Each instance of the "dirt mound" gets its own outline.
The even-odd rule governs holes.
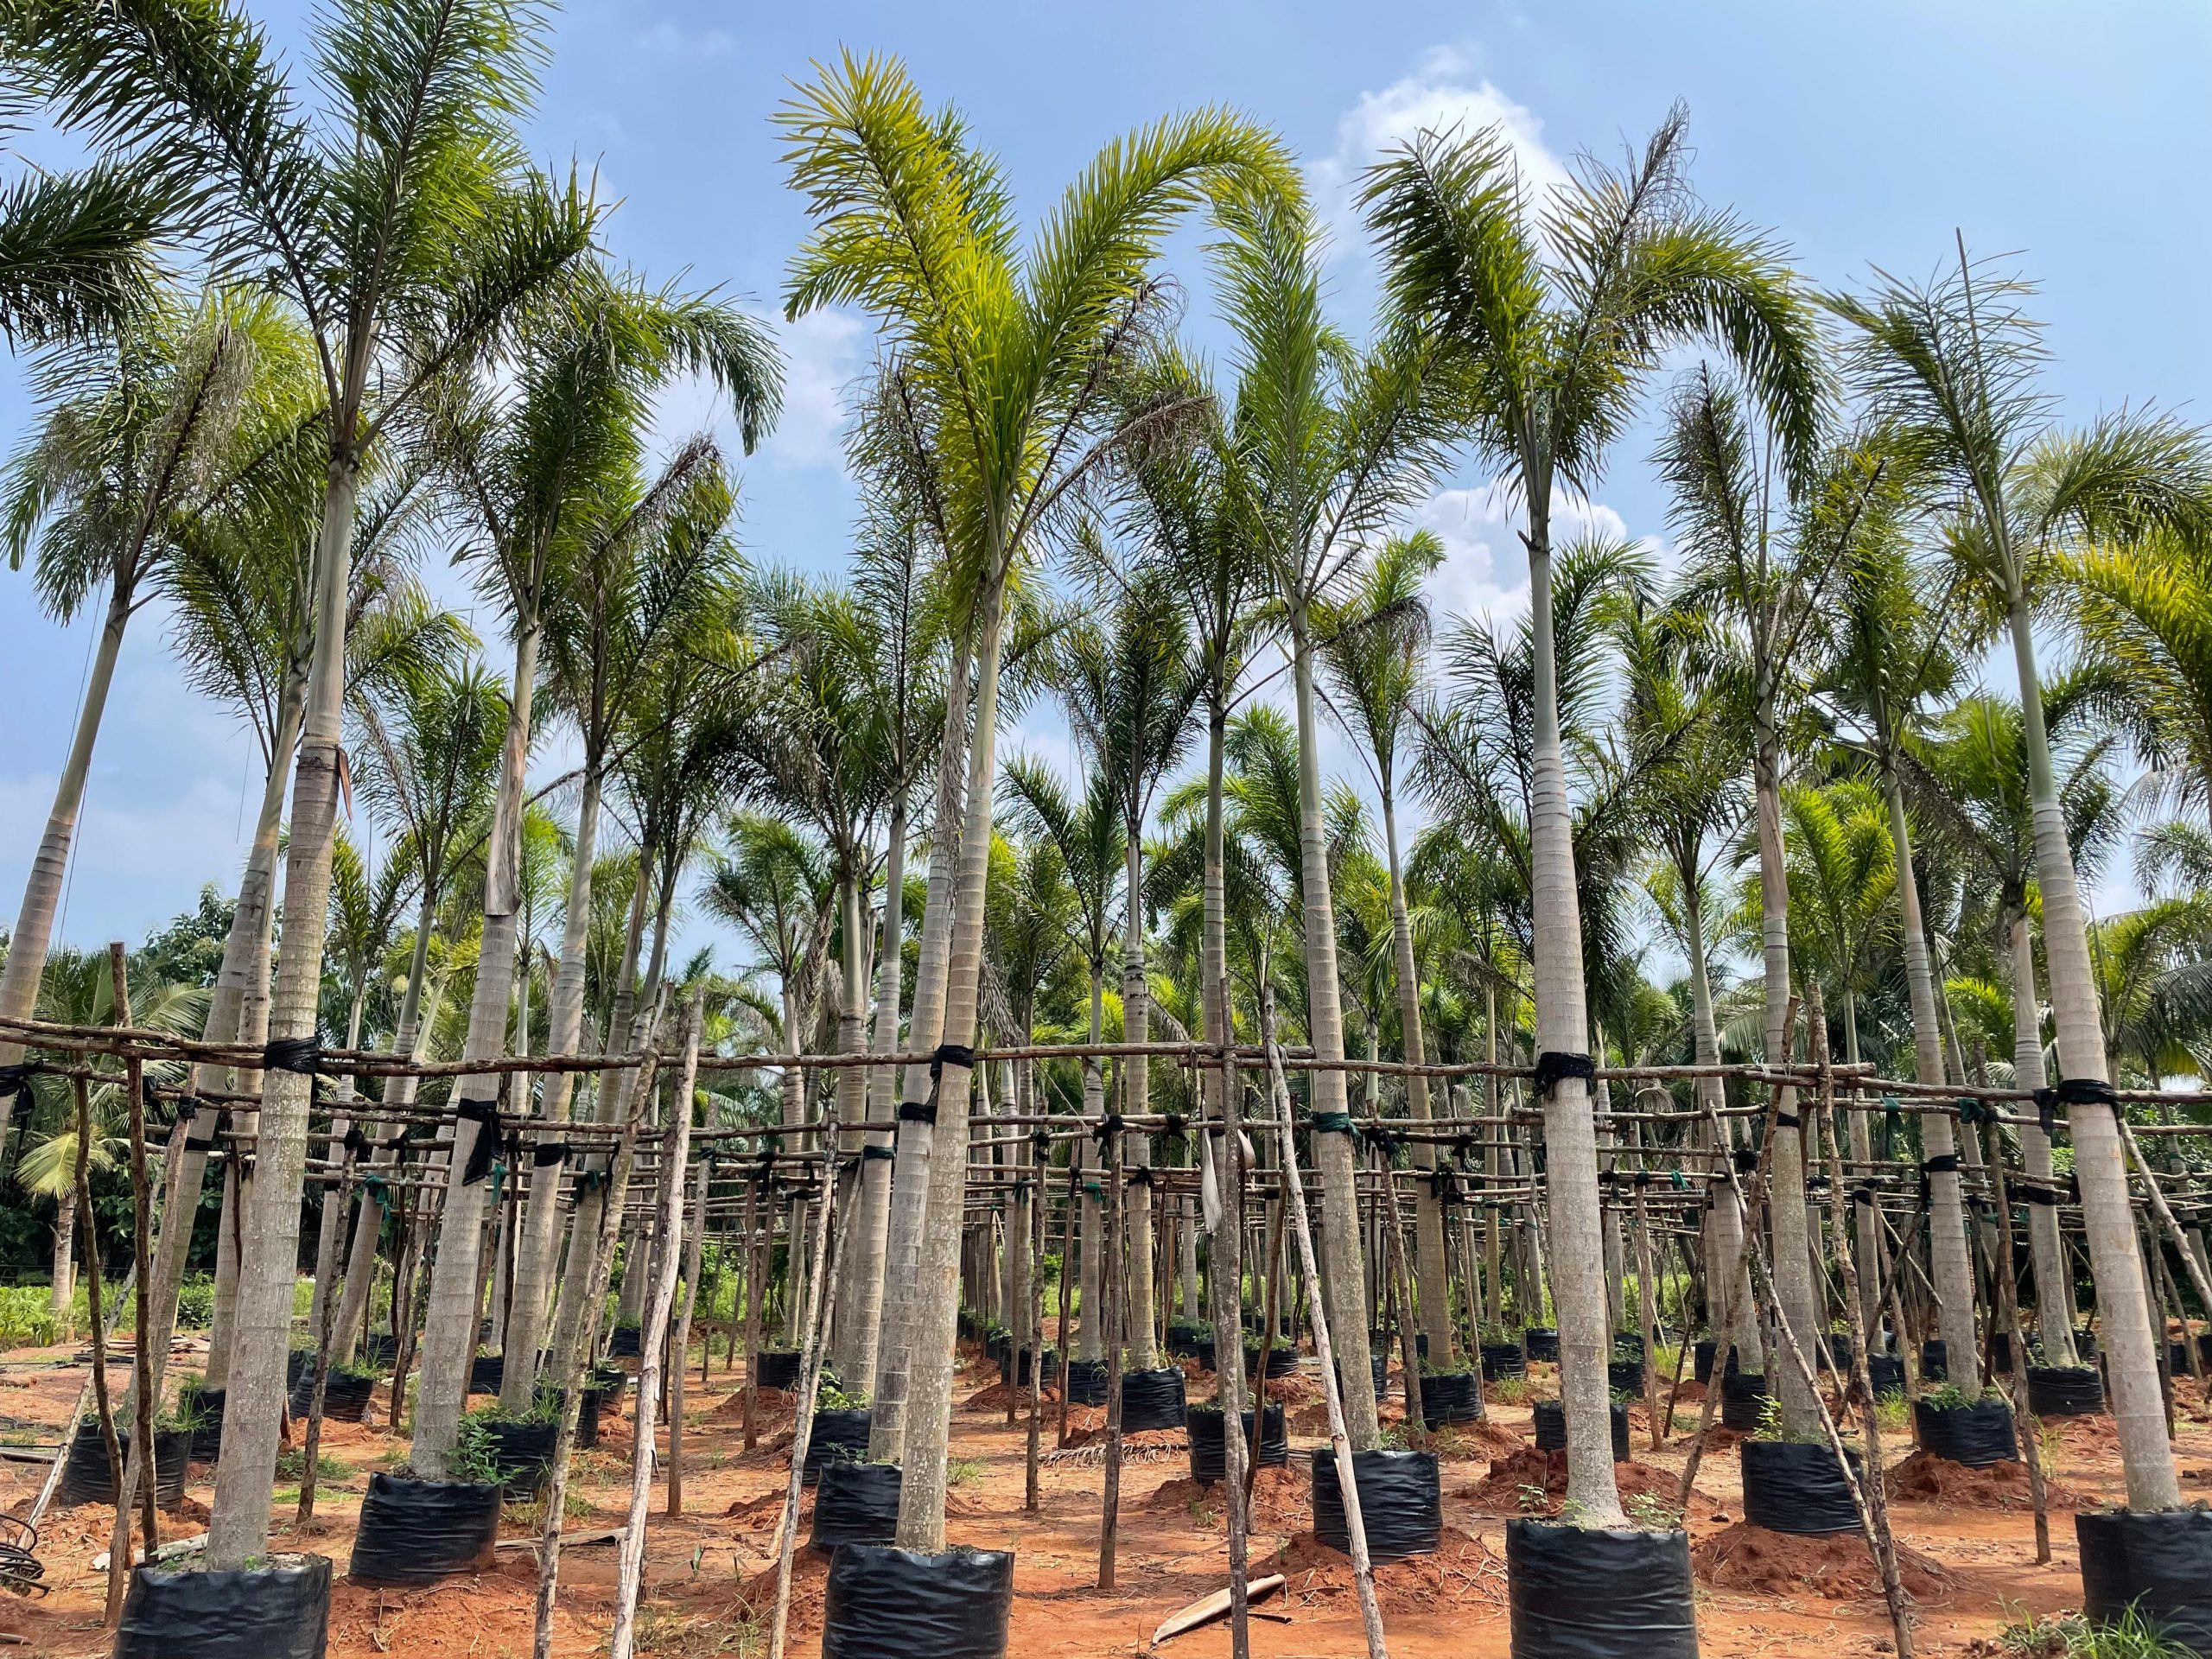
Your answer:
[[[1187,1450],[1187,1436],[1181,1428],[1127,1433],[1122,1435],[1122,1443],[1125,1452],[1141,1448],[1152,1452],[1180,1452]],[[1103,1446],[1107,1436],[1103,1421],[1095,1427],[1077,1429],[1071,1426],[1067,1440],[1068,1448],[1082,1447],[1096,1443]]]
[[[1506,1586],[1503,1563],[1478,1538],[1448,1525],[1443,1528],[1434,1553],[1374,1567],[1377,1600],[1385,1617],[1434,1617],[1440,1605],[1504,1607]],[[1255,1570],[1283,1573],[1288,1595],[1305,1602],[1352,1598],[1356,1592],[1349,1556],[1321,1543],[1311,1530],[1294,1534],[1273,1559]]]
[[[1029,1389],[1025,1385],[1010,1385],[1002,1381],[993,1383],[970,1395],[962,1402],[962,1409],[1004,1413],[1010,1402],[1019,1412],[1025,1412],[1029,1400]],[[1057,1406],[1058,1395],[1055,1388],[1046,1385],[1041,1389],[1041,1400],[1046,1406]]]
[[[796,1395],[782,1390],[761,1389],[756,1395],[755,1425],[763,1427],[778,1423],[787,1423],[796,1416]],[[705,1414],[708,1421],[722,1423],[742,1423],[744,1416],[745,1398],[742,1388],[722,1399]],[[611,1413],[602,1418],[603,1427],[614,1420]]]
[[[1788,1595],[1808,1592],[1833,1601],[1879,1596],[1883,1593],[1880,1573],[1859,1532],[1806,1535],[1777,1533],[1743,1522],[1693,1545],[1692,1554],[1694,1577],[1708,1587],[1764,1595]],[[1938,1599],[1953,1589],[1955,1581],[1944,1567],[1900,1543],[1897,1564],[1906,1592],[1916,1600]]]
[[[1891,1501],[1939,1504],[1963,1511],[1978,1509],[2025,1510],[2032,1506],[2028,1471],[2024,1462],[2006,1460],[1982,1468],[1973,1468],[1918,1449],[1885,1473],[1885,1491]],[[2046,1501],[2051,1510],[2072,1511],[2083,1506],[2082,1497],[2057,1481],[2046,1479]]]
[[[753,1498],[734,1501],[724,1510],[724,1518],[735,1521],[748,1528],[772,1526],[780,1519],[786,1495],[780,1491],[771,1491]],[[802,1496],[802,1520],[804,1523],[806,1499]]]
[[[1675,1397],[1677,1408],[1687,1405],[1701,1405],[1707,1396],[1707,1386],[1691,1378],[1686,1378],[1681,1381]]]
[[[1306,1472],[1286,1466],[1271,1466],[1260,1469],[1253,1483],[1247,1529],[1258,1536],[1292,1533],[1312,1526],[1310,1478]],[[1227,1489],[1219,1484],[1202,1484],[1185,1476],[1164,1482],[1143,1504],[1146,1512],[1170,1516],[1187,1513],[1199,1523],[1225,1533],[1227,1523]]]
[[[2101,1414],[2087,1416],[2055,1416],[2040,1419],[2045,1431],[2056,1430],[2064,1451],[2070,1454],[2103,1454],[2118,1456],[2119,1447],[2116,1424],[2108,1414]]]
[[[1489,1417],[1474,1422],[1446,1426],[1432,1433],[1430,1445],[1443,1460],[1484,1459],[1492,1459],[1514,1454],[1528,1445],[1521,1433]]]
[[[787,1628],[794,1633],[809,1634],[819,1631],[823,1622],[830,1560],[814,1550],[802,1548],[793,1551]],[[748,1613],[765,1626],[772,1613],[778,1576],[777,1567],[773,1564],[746,1580],[737,1599]]]
[[[1525,1444],[1509,1455],[1495,1459],[1485,1479],[1456,1490],[1452,1496],[1472,1503],[1478,1511],[1493,1515],[1556,1514],[1563,1503],[1567,1485],[1567,1459],[1563,1450],[1544,1451]],[[1623,1501],[1647,1495],[1672,1508],[1679,1489],[1679,1478],[1666,1471],[1628,1460],[1614,1464],[1615,1484]],[[1545,1501],[1540,1508],[1534,1502],[1534,1489],[1541,1489]]]
[[[1224,1486],[1219,1483],[1203,1483],[1187,1476],[1167,1479],[1144,1501],[1141,1508],[1149,1514],[1171,1514],[1187,1511],[1193,1514],[1223,1509],[1227,1502]]]

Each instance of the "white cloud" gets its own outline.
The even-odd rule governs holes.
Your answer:
[[[764,316],[759,319],[772,334],[784,364],[782,412],[760,454],[779,470],[842,469],[847,392],[859,375],[869,341],[869,324],[859,313],[824,308],[789,324]],[[670,389],[660,399],[655,419],[655,432],[664,443],[674,443],[705,428],[717,432],[732,458],[741,453],[724,400],[708,380],[696,379]]]
[[[1531,188],[1540,191],[1567,178],[1567,168],[1541,140],[1542,119],[1475,73],[1466,54],[1452,47],[1429,49],[1413,73],[1379,91],[1363,91],[1356,105],[1339,117],[1334,153],[1309,168],[1317,201],[1339,251],[1357,242],[1361,232],[1351,199],[1360,172],[1391,147],[1427,130],[1498,129],[1510,146]]]
[[[1407,529],[1431,529],[1444,543],[1446,557],[1428,584],[1432,607],[1441,627],[1462,619],[1519,616],[1529,609],[1527,553],[1521,539],[1526,527],[1526,515],[1501,484],[1494,482],[1472,488],[1447,488],[1433,494],[1408,517]],[[1621,540],[1630,539],[1624,520],[1613,507],[1562,492],[1554,492],[1551,507],[1552,539],[1555,548],[1589,533]]]

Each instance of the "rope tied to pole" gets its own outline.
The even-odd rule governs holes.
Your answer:
[[[261,1057],[263,1071],[283,1071],[309,1077],[311,1094],[319,1099],[327,1096],[327,1083],[323,1069],[323,1052],[319,1038],[312,1033],[305,1037],[270,1039],[264,1044]]]

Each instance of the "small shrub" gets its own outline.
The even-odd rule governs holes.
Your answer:
[[[1876,1402],[1876,1415],[1878,1425],[1885,1431],[1903,1432],[1908,1426],[1910,1412],[1905,1397],[1901,1391],[1891,1390],[1881,1395]]]
[[[957,1459],[948,1460],[946,1479],[948,1485],[964,1486],[980,1484],[985,1471],[985,1464],[982,1459]]]
[[[176,1323],[181,1329],[203,1330],[212,1326],[214,1313],[215,1289],[212,1276],[203,1274],[188,1276],[179,1288]]]
[[[1630,1520],[1637,1526],[1656,1530],[1675,1530],[1681,1525],[1681,1512],[1668,1504],[1655,1493],[1638,1492],[1624,1500],[1624,1508]]]
[[[1505,1378],[1486,1384],[1491,1399],[1497,1403],[1516,1406],[1526,1403],[1528,1397],[1528,1385],[1525,1378]]]
[[[276,1467],[276,1478],[298,1484],[303,1480],[305,1472],[305,1452],[303,1447],[294,1447],[281,1451]],[[351,1465],[328,1455],[318,1453],[316,1464],[316,1478],[319,1483],[336,1482],[347,1478],[353,1472]]]

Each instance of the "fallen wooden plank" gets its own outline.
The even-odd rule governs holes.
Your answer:
[[[198,1553],[206,1548],[209,1534],[203,1532],[159,1545],[155,1553],[156,1565],[188,1554]],[[92,1570],[96,1573],[106,1572],[111,1560],[111,1552],[103,1551],[93,1558]],[[133,1564],[143,1564],[143,1552],[142,1548],[132,1552]]]
[[[1225,1587],[1191,1604],[1165,1620],[1154,1632],[1152,1642],[1154,1646],[1229,1616],[1232,1592]],[[1285,1581],[1283,1574],[1270,1574],[1248,1582],[1247,1600],[1255,1603],[1281,1586]]]
[[[619,1542],[622,1534],[622,1529],[609,1529],[577,1535],[563,1535],[562,1544],[563,1549]],[[495,1546],[495,1550],[537,1552],[538,1541],[536,1538],[499,1540]]]

